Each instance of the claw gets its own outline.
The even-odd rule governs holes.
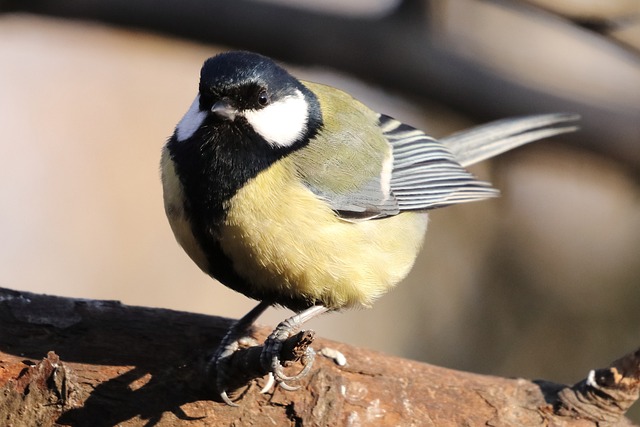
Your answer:
[[[315,353],[311,347],[300,347],[306,349],[302,357],[303,368],[297,374],[290,376],[285,375],[280,359],[280,353],[284,342],[296,332],[301,327],[303,323],[314,317],[327,311],[324,306],[314,306],[282,321],[266,340],[260,356],[262,367],[270,373],[267,381],[260,393],[267,393],[276,383],[288,391],[299,390],[300,386],[290,386],[288,382],[297,381],[308,375],[314,363]],[[226,365],[230,362],[232,355],[242,346],[251,346],[256,344],[254,340],[244,336],[258,316],[270,305],[263,302],[234,324],[225,336],[207,366],[208,372],[214,367],[216,374],[216,388],[222,401],[231,406],[235,407],[239,406],[230,399],[227,393],[228,375],[229,370]],[[310,340],[306,345],[310,345]]]
[[[232,401],[228,396],[226,391],[222,391],[220,394],[220,398],[228,405],[234,407],[239,407],[239,405]]]
[[[286,390],[292,391],[300,388],[289,385],[288,382],[301,380],[309,373],[313,365],[315,358],[315,352],[311,347],[307,347],[302,358],[303,368],[297,374],[290,376],[286,375],[280,360],[280,352],[282,348],[282,344],[298,330],[304,322],[328,310],[324,307],[320,306],[314,306],[281,322],[266,340],[261,355],[261,361],[264,367],[270,371],[273,376],[274,381]]]
[[[227,365],[231,357],[240,347],[239,339],[235,339],[229,330],[207,366],[207,370],[210,371],[213,365],[216,373],[216,390],[221,391],[220,396],[224,402],[232,406],[238,406],[231,401],[226,392],[226,385],[228,378],[226,374],[228,370],[226,365]]]
[[[275,382],[274,376],[270,371],[267,377],[267,381],[263,388],[260,391],[261,395],[266,393],[274,386]]]
[[[302,386],[291,386],[284,382],[285,381],[280,381],[282,382],[279,382],[279,386],[283,388],[284,390],[289,391],[297,391]]]
[[[233,325],[226,334],[216,350],[213,356],[209,361],[206,368],[208,373],[215,368],[216,385],[220,398],[227,404],[235,407],[239,406],[230,399],[226,390],[228,379],[228,370],[226,366],[230,360],[230,357],[242,346],[255,344],[255,340],[245,336],[259,315],[267,309],[270,304],[262,302],[235,323]]]
[[[312,367],[315,359],[315,351],[309,347],[305,352],[303,366],[302,370],[298,373],[291,376],[287,376],[284,372],[283,366],[281,364],[278,355],[273,356],[271,364],[272,373],[273,373],[276,380],[281,383],[284,381],[297,381],[303,378],[308,374]]]

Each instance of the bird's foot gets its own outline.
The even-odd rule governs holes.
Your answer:
[[[261,363],[264,369],[269,372],[269,379],[266,385],[261,392],[266,393],[274,382],[286,390],[293,391],[299,389],[299,386],[290,386],[290,382],[300,380],[306,376],[312,368],[315,357],[315,351],[309,346],[304,347],[304,351],[300,356],[303,367],[297,374],[289,376],[284,373],[284,368],[288,363],[282,363],[280,356],[284,342],[298,332],[300,325],[295,316],[280,323],[265,341],[261,356]],[[312,331],[310,336],[313,337]]]
[[[231,368],[231,357],[237,350],[258,345],[256,340],[248,336],[236,337],[229,331],[220,344],[210,361],[208,365],[208,370],[215,369],[216,389],[219,394],[221,399],[230,406],[239,406],[231,400],[227,393],[226,388],[230,380],[229,375]]]
[[[305,377],[312,368],[315,356],[315,352],[310,346],[314,338],[314,332],[309,330],[298,332],[304,323],[314,317],[327,311],[324,306],[313,306],[281,322],[265,341],[261,350],[250,348],[244,353],[245,359],[240,360],[233,356],[239,350],[246,347],[254,347],[257,343],[252,338],[246,337],[251,325],[269,304],[262,302],[250,312],[234,324],[226,334],[208,365],[209,370],[215,369],[216,389],[223,401],[231,406],[238,406],[229,397],[227,393],[228,388],[232,385],[231,381],[239,384],[239,378],[232,378],[233,371],[238,369],[238,363],[244,375],[248,374],[247,378],[255,378],[268,372],[269,377],[261,392],[265,393],[270,390],[273,384],[277,383],[286,390],[296,390],[300,388],[288,384],[292,381],[297,381]],[[295,375],[289,376],[284,373],[284,368],[289,364],[299,360],[303,363],[303,368]],[[249,361],[258,359],[259,363]]]
[[[220,398],[226,403],[231,406],[239,406],[231,401],[227,393],[227,387],[229,380],[231,356],[239,349],[245,347],[249,347],[257,345],[256,341],[247,335],[252,325],[259,316],[265,311],[269,304],[264,302],[261,302],[243,317],[234,323],[223,338],[207,366],[207,371],[215,370],[216,386],[216,391],[220,393]]]

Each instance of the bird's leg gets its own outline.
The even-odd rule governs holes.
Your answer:
[[[283,342],[296,333],[304,323],[317,316],[329,310],[325,306],[315,305],[281,322],[265,341],[263,350],[261,354],[261,361],[264,368],[269,370],[277,383],[287,390],[294,390],[298,387],[291,387],[285,381],[295,381],[304,377],[312,367],[315,355],[314,349],[308,347],[304,356],[304,367],[299,373],[293,376],[286,376],[283,371],[283,367],[280,361],[280,352]]]
[[[240,346],[241,341],[246,335],[253,324],[257,319],[271,304],[265,302],[261,302],[245,315],[234,323],[229,329],[220,343],[208,365],[208,369],[215,368],[216,372],[216,388],[224,402],[232,406],[238,406],[231,401],[226,392],[227,375],[229,358]]]

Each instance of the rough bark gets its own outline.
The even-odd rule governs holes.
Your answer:
[[[233,395],[240,407],[232,407],[220,402],[212,388],[214,380],[206,371],[206,360],[231,323],[229,319],[165,310],[126,306],[117,302],[74,299],[30,294],[0,288],[0,424],[12,426],[59,425],[95,426],[172,425],[257,425],[325,426],[338,425],[412,425],[445,426],[451,425],[530,426],[620,426],[633,425],[622,415],[638,397],[640,386],[640,350],[616,361],[608,368],[594,370],[582,381],[572,386],[521,379],[509,379],[461,372],[403,359],[320,339],[314,341],[315,349],[333,348],[346,355],[347,365],[339,366],[328,358],[318,357],[310,375],[301,381],[299,390],[291,392],[277,387],[264,395],[258,392],[265,379],[249,379],[263,375],[262,369],[245,369],[256,365],[257,348],[236,352],[229,375],[244,384]],[[300,334],[290,340],[285,357],[295,359],[314,337],[309,334]],[[259,328],[254,335],[263,340],[269,330]]]

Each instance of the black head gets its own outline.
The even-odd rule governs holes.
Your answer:
[[[214,241],[215,226],[225,217],[227,202],[249,181],[291,152],[302,147],[319,131],[322,124],[322,116],[317,98],[308,88],[269,58],[249,52],[229,52],[207,59],[202,68],[198,94],[166,145],[184,192],[184,208],[199,242],[205,248]]]
[[[322,122],[322,118],[317,98],[299,81],[272,60],[264,56],[249,52],[236,51],[219,54],[205,61],[201,71],[198,97],[176,129],[177,140],[187,139],[203,126],[210,127],[212,131],[232,135],[242,135],[246,138],[264,144],[275,150],[289,151],[302,145],[317,132]]]

